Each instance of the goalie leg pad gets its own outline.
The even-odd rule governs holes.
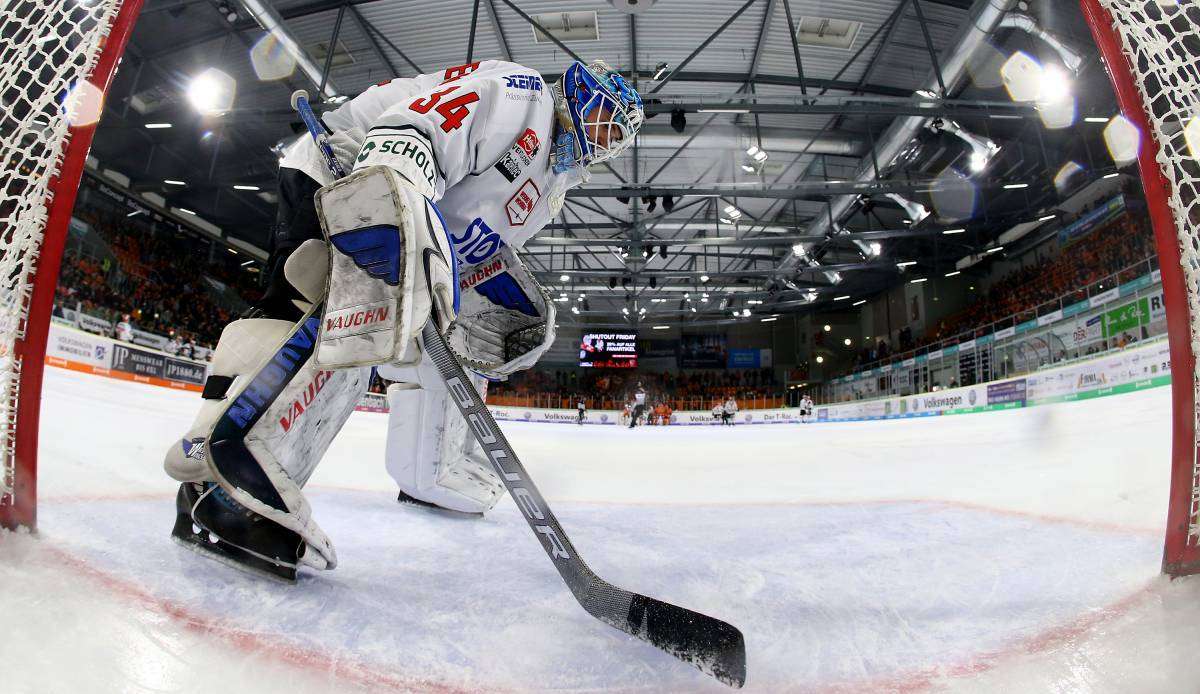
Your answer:
[[[252,375],[291,330],[296,321],[278,314],[301,315],[311,311],[314,303],[319,302],[324,292],[324,284],[327,273],[328,251],[325,243],[308,239],[289,255],[282,269],[283,278],[278,281],[277,293],[287,298],[275,303],[278,315],[258,308],[251,317],[235,321],[225,327],[215,349],[209,375],[203,391],[201,408],[192,425],[179,444],[169,448],[164,461],[164,468],[171,477],[181,482],[213,481],[207,463],[207,441],[212,428],[227,406],[230,392]]]
[[[556,309],[547,291],[536,280],[511,247],[504,246],[481,261],[462,267],[460,286],[462,299],[460,310],[447,336],[448,345],[462,363],[489,377],[498,378],[530,368],[554,342]]]
[[[420,357],[414,340],[432,315],[444,331],[457,313],[457,285],[454,255],[445,226],[435,205],[392,169],[374,165],[357,171],[316,193],[316,206],[322,227],[332,247],[326,306],[321,324],[317,363],[330,368],[416,361]]]
[[[332,543],[312,518],[312,510],[301,490],[334,438],[369,385],[370,369],[325,370],[318,366],[313,358],[318,330],[320,305],[315,305],[299,323],[295,324],[255,373],[233,385],[225,399],[227,405],[212,428],[207,459],[211,476],[239,505],[299,534],[308,547],[301,561],[317,568],[328,569],[337,565]]]
[[[432,361],[426,356],[419,365],[404,367],[380,367],[379,374],[389,380],[399,380],[388,388],[389,418],[385,466],[404,494],[417,500],[454,511],[479,514],[491,509],[503,496],[505,489],[451,398]],[[482,393],[486,388],[486,379],[473,377],[473,385]]]

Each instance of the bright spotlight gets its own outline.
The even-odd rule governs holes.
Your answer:
[[[214,68],[210,68],[192,79],[187,88],[187,98],[194,108],[202,114],[207,115],[216,115],[227,111],[232,107],[236,90],[236,81],[227,74]]]
[[[795,255],[800,256],[804,255],[806,251],[806,246],[802,243],[797,243],[792,246],[792,251]]]
[[[824,360],[823,356],[819,355],[818,355],[815,360],[818,364],[820,364],[824,362]]]
[[[1053,104],[1071,98],[1071,81],[1066,71],[1056,65],[1050,65],[1043,68],[1040,77],[1040,89],[1037,101],[1042,104]]]
[[[881,243],[877,242],[872,242],[868,244],[868,255],[872,257],[878,257],[882,252],[882,248]]]

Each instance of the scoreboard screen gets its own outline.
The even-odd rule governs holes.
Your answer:
[[[637,368],[637,333],[585,333],[582,337],[579,352],[579,363],[581,367],[612,368]]]

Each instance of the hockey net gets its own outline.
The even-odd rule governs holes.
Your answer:
[[[0,291],[0,527],[34,526],[36,519],[36,451],[41,382],[48,327],[64,240],[82,170],[106,93],[142,0],[6,0],[0,8]]]
[[[1200,373],[1195,355],[1200,349],[1200,122],[1200,4],[1185,0],[1081,0],[1084,12],[1106,64],[1123,115],[1141,130],[1139,165],[1158,250],[1167,315],[1171,357],[1173,413],[1172,477],[1163,566],[1167,574],[1180,575],[1200,572],[1200,464],[1198,432]]]

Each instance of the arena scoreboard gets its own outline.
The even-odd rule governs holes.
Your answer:
[[[637,368],[637,333],[586,333],[582,336],[579,352],[579,363],[581,367],[612,368]]]

